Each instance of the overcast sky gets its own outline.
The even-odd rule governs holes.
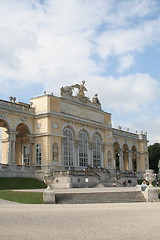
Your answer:
[[[53,92],[55,96],[60,96],[60,87],[75,84],[85,80],[88,91],[87,96],[91,98],[97,92],[104,111],[112,113],[112,119],[113,127],[121,126],[125,131],[128,127],[132,132],[139,131],[148,132],[149,144],[160,141],[160,65],[160,0],[0,0],[0,98],[8,100],[10,96],[15,96],[18,100],[28,102],[30,98],[43,94],[44,90],[49,93]]]

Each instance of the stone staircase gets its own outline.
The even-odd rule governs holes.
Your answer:
[[[140,191],[127,191],[127,190],[124,192],[99,192],[81,193],[56,193],[56,203],[59,204],[81,204],[100,203],[113,203],[132,202],[146,202],[146,201],[143,195]]]

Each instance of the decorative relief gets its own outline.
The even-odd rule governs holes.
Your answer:
[[[27,120],[27,118],[20,117],[22,118],[19,119],[23,122],[26,122]]]
[[[6,118],[5,114],[0,114],[0,118]]]
[[[58,128],[58,124],[54,123],[52,123],[52,128],[57,129]]]
[[[111,139],[111,136],[109,135],[106,136],[108,137],[106,138]]]
[[[41,123],[37,123],[36,125],[36,129],[40,129],[41,127]]]

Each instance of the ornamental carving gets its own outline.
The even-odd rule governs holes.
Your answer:
[[[6,118],[5,114],[0,114],[0,118]]]

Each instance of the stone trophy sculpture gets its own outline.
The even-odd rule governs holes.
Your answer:
[[[156,188],[152,185],[153,181],[155,181],[156,177],[156,173],[155,175],[152,169],[148,169],[147,171],[146,169],[144,176],[145,180],[149,182],[149,185],[144,192],[144,195],[146,199],[148,202],[152,202],[159,201],[158,194],[158,189]]]
[[[54,173],[50,171],[46,171],[48,172],[45,172],[44,176],[43,180],[44,178],[44,182],[47,186],[47,187],[44,192],[43,195],[43,203],[47,203],[49,204],[53,203],[51,204],[55,203],[55,193],[53,189],[52,184],[55,178],[53,174]]]
[[[158,170],[159,168],[158,175],[160,175],[160,161],[159,159],[158,166]]]
[[[155,175],[152,169],[148,169],[150,170],[146,170],[144,176],[145,180],[149,182],[149,187],[153,187],[152,182],[155,181],[156,177],[156,173]]]

